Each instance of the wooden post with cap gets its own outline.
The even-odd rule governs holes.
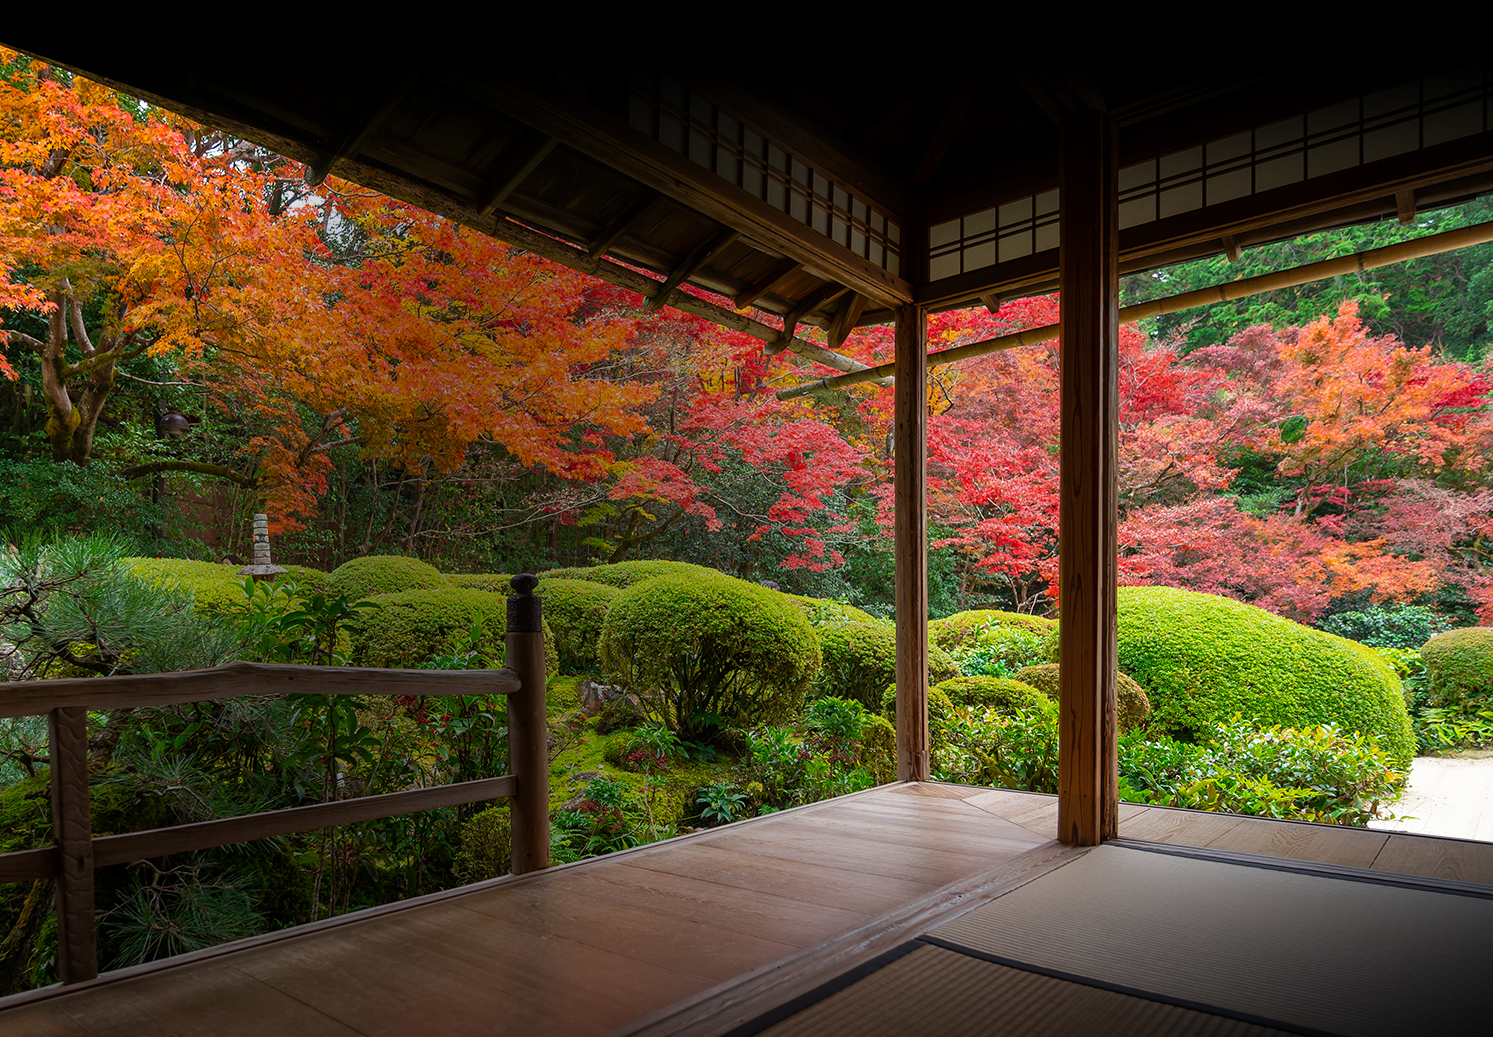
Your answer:
[[[507,627],[505,641],[505,665],[519,677],[521,689],[508,697],[509,768],[517,782],[517,790],[510,800],[511,844],[511,873],[518,875],[549,867],[550,859],[548,760],[546,702],[546,674],[541,599],[532,593],[539,580],[528,573],[513,576],[510,582],[515,593],[507,598]]]

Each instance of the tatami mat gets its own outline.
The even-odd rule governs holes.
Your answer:
[[[767,1037],[893,1037],[924,1034],[952,1037],[1163,1037],[1186,1034],[1214,1037],[1269,1037],[1282,1031],[1004,966],[925,943],[870,975],[765,1029],[746,1028],[738,1033],[755,1032]]]
[[[930,939],[992,959],[1120,990],[1283,1024],[1290,1029],[1369,1037],[1488,1032],[1487,977],[1493,958],[1493,899],[1477,893],[1379,883],[1367,872],[1355,877],[1280,870],[1263,859],[1255,866],[1106,845],[927,934]]]

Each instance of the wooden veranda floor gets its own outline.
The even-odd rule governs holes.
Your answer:
[[[104,976],[90,983],[23,994],[0,1003],[0,1034],[80,1037],[150,1034],[303,1035],[722,1033],[1081,855],[1056,842],[1056,797],[936,784],[890,786],[517,879],[503,879]],[[1493,844],[1122,805],[1121,837],[1493,885]]]

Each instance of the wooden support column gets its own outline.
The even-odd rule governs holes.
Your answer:
[[[1065,844],[1092,845],[1117,836],[1116,612],[1118,269],[1115,134],[1112,119],[1098,111],[1068,112],[1062,127],[1060,264],[1062,344],[1061,425],[1059,836]]]
[[[86,709],[82,707],[63,707],[49,711],[49,749],[53,834],[58,853],[59,870],[56,881],[57,937],[57,959],[60,979],[64,984],[94,979],[98,974],[94,909],[94,863],[92,842]]]
[[[896,616],[896,712],[898,775],[901,781],[927,781],[930,767],[928,718],[926,446],[926,311],[910,304],[897,310],[895,330],[894,447],[895,488]]]
[[[546,672],[542,626],[541,600],[532,593],[538,581],[532,574],[519,574],[509,581],[516,592],[507,599],[507,629],[505,641],[505,666],[517,673],[521,689],[508,697],[509,743],[509,768],[518,785],[510,801],[511,843],[511,873],[518,875],[549,867],[550,859],[549,793],[546,700]]]

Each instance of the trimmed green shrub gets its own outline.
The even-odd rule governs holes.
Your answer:
[[[855,699],[871,710],[878,707],[883,689],[896,678],[896,629],[890,624],[874,621],[829,624],[816,628],[824,661],[814,688],[816,696],[839,696]],[[958,667],[945,651],[929,646],[929,683],[936,684],[960,675]]]
[[[551,570],[537,574],[541,580],[565,579],[582,580],[620,588],[627,588],[644,581],[664,576],[735,579],[714,569],[671,560],[638,560],[587,567],[575,567]]]
[[[238,566],[174,558],[123,558],[119,561],[131,575],[155,587],[171,587],[192,594],[198,609],[204,611],[225,611],[228,607],[243,605],[247,600],[242,589],[246,577],[237,574]]]
[[[284,565],[286,572],[275,579],[276,583],[288,580],[294,582],[304,594],[319,593],[327,594],[331,592],[330,574],[322,570],[306,566],[294,565]]]
[[[868,613],[845,603],[793,594],[788,594],[787,599],[801,610],[813,625],[817,627],[833,623],[859,622],[874,623],[880,621]]]
[[[534,593],[541,598],[544,618],[554,632],[560,667],[566,672],[585,673],[597,667],[600,661],[599,650],[601,631],[612,602],[620,592],[618,588],[581,580],[561,579],[547,579],[540,582]]]
[[[1468,627],[1442,633],[1430,639],[1421,649],[1420,656],[1428,675],[1428,691],[1432,706],[1462,707],[1469,701],[1493,696],[1493,627]]]
[[[1010,677],[1025,667],[1046,662],[1046,635],[1026,628],[1010,626],[991,626],[980,631],[973,639],[964,641],[951,650],[951,655],[962,671],[969,676]]]
[[[331,593],[345,596],[352,600],[405,591],[433,589],[449,586],[449,580],[435,568],[417,559],[403,556],[382,555],[351,559],[333,570],[328,579]]]
[[[689,574],[653,578],[624,589],[613,601],[601,633],[600,656],[603,669],[639,697],[655,717],[688,738],[709,740],[721,725],[747,727],[780,721],[799,707],[820,666],[820,649],[813,627],[780,593],[692,566]]]
[[[510,581],[512,577],[508,574],[485,574],[448,574],[446,578],[452,586],[501,594],[506,596],[513,593]]]
[[[1145,690],[1140,684],[1121,671],[1117,676],[1117,705],[1119,730],[1122,734],[1142,728],[1152,715],[1152,705]],[[1059,697],[1059,666],[1055,662],[1024,668],[1016,674],[1014,679],[1035,687],[1056,704]]]
[[[1436,634],[1449,629],[1452,624],[1432,610],[1421,606],[1391,604],[1373,606],[1360,611],[1341,613],[1327,617],[1319,624],[1322,630],[1375,648],[1416,649]]]
[[[982,676],[966,676],[942,682],[933,689],[946,695],[956,707],[969,707],[979,709],[992,709],[1004,714],[1011,714],[1021,711],[1056,712],[1055,701],[1036,687],[1013,679]]]
[[[1120,668],[1144,686],[1153,710],[1152,725],[1168,732],[1196,732],[1239,716],[1258,725],[1301,728],[1333,723],[1347,730],[1377,735],[1393,763],[1404,767],[1414,755],[1414,741],[1399,682],[1392,668],[1370,648],[1309,628],[1232,599],[1163,587],[1120,587],[1118,594],[1118,652]]]
[[[416,668],[446,651],[455,638],[465,634],[480,623],[481,641],[473,646],[496,665],[502,664],[506,626],[506,598],[500,594],[450,587],[416,590],[373,596],[378,608],[365,611],[352,622],[352,652],[355,665],[375,667]],[[544,628],[547,673],[556,673],[557,658],[553,633],[546,620]]]
[[[942,619],[931,621],[928,625],[929,643],[951,653],[976,641],[981,633],[996,628],[1008,628],[1027,631],[1044,636],[1056,628],[1057,624],[1053,621],[1042,617],[996,610],[969,610],[951,615]]]

